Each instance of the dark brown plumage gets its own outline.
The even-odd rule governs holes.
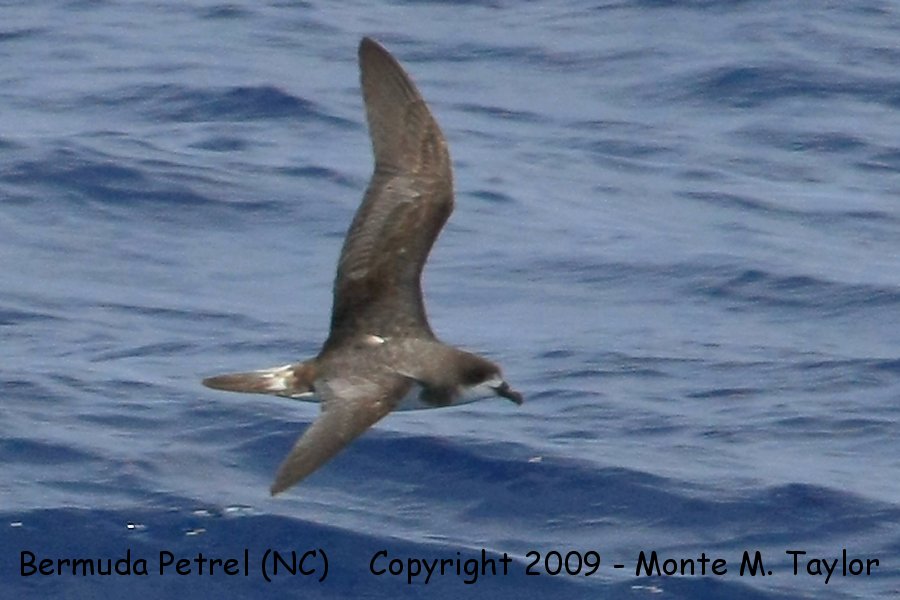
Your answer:
[[[425,313],[420,284],[421,273],[432,245],[453,209],[453,187],[450,157],[442,132],[412,82],[395,59],[373,40],[364,37],[359,47],[361,82],[375,161],[375,169],[362,203],[351,224],[340,256],[335,283],[331,330],[326,349],[362,329],[372,328],[382,336],[413,330],[433,338]]]
[[[431,248],[454,207],[451,163],[444,136],[418,91],[397,61],[375,41],[364,37],[359,46],[361,83],[375,160],[375,171],[347,234],[339,260],[335,282],[330,334],[317,357],[305,362],[252,372],[221,375],[205,379],[204,385],[221,390],[272,394],[294,398],[317,397],[321,402],[321,415],[303,434],[279,468],[270,492],[275,495],[306,477],[389,412],[408,403],[415,407],[435,407],[461,403],[473,391],[504,397],[521,405],[522,397],[503,380],[498,366],[488,360],[437,341],[428,323],[421,290],[421,274]]]

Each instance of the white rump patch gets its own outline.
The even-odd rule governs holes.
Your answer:
[[[280,392],[289,389],[289,379],[293,378],[293,364],[288,364],[282,366],[269,369],[264,369],[255,371],[261,379],[266,380],[266,385],[267,389],[273,392]]]

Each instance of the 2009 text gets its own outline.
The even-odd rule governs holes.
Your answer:
[[[526,568],[525,575],[535,576],[544,574],[554,576],[562,574],[574,576],[578,575],[591,576],[597,572],[601,564],[601,558],[599,552],[592,550],[583,552],[572,550],[565,553],[555,550],[551,550],[543,555],[537,551],[533,550],[526,553],[526,559],[531,559]]]

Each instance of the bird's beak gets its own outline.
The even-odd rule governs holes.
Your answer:
[[[520,406],[523,402],[522,394],[512,389],[507,382],[504,381],[494,388],[497,395],[506,398]]]

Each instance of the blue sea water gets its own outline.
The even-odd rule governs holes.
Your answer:
[[[116,598],[396,597],[772,599],[897,597],[900,586],[900,9],[896,2],[654,1],[508,2],[504,0],[304,2],[121,2],[81,0],[32,3],[0,2],[0,577],[4,597]],[[401,60],[417,82],[448,137],[455,167],[458,205],[426,268],[424,281],[431,323],[442,339],[496,359],[527,400],[522,408],[503,401],[391,415],[301,485],[272,500],[267,490],[279,461],[319,409],[315,404],[214,392],[198,382],[210,374],[278,365],[314,355],[327,332],[331,282],[342,239],[373,167],[358,85],[355,47],[363,34],[378,38]],[[148,576],[21,575],[23,550],[42,558],[146,559]],[[659,559],[725,558],[727,574],[636,576],[639,554],[657,551]],[[158,573],[160,556],[242,558],[247,550],[248,575]],[[316,553],[314,575],[264,577],[260,564],[267,549]],[[392,558],[458,561],[429,581],[369,572],[371,559],[380,570]],[[600,554],[597,572],[552,575],[554,551]],[[511,557],[508,575],[456,575],[485,549],[489,558]],[[879,560],[871,575],[842,575],[842,550],[851,558]],[[743,552],[763,557],[765,574],[738,574]],[[806,572],[815,569],[839,559],[831,579]],[[524,573],[538,551],[539,576]],[[790,550],[804,551],[795,576]]]

